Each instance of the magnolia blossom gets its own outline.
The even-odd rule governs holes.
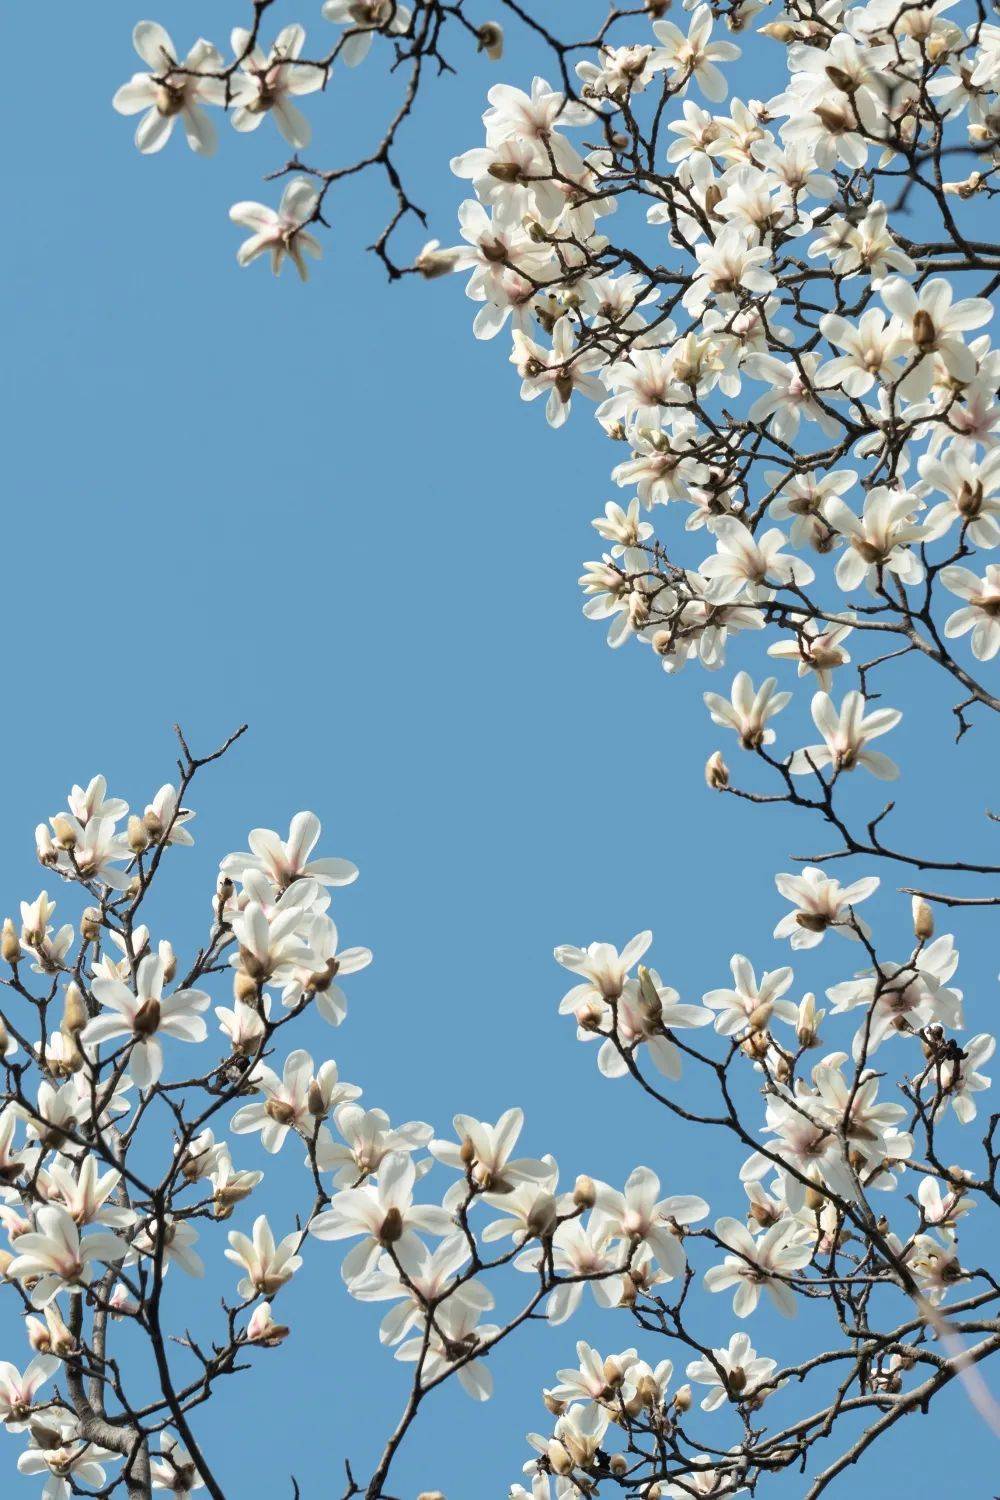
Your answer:
[[[241,59],[240,70],[234,80],[232,121],[235,129],[242,132],[254,131],[269,113],[284,139],[294,148],[302,148],[310,144],[311,132],[308,122],[292,101],[292,97],[311,93],[323,87],[326,78],[322,68],[297,62],[305,43],[306,31],[300,24],[283,27],[267,55],[244,27],[234,28],[231,34],[231,44],[234,54]]]
[[[747,1333],[733,1333],[727,1347],[712,1349],[712,1359],[695,1360],[687,1365],[686,1372],[690,1379],[709,1387],[709,1391],[700,1403],[703,1410],[712,1412],[728,1400],[751,1403],[767,1393],[766,1380],[777,1368],[776,1360],[756,1355]]]
[[[951,639],[971,632],[972,654],[981,661],[991,660],[1000,650],[1000,564],[989,564],[982,580],[966,568],[955,566],[942,569],[941,580],[950,591],[967,601],[966,605],[950,615],[945,623],[945,635]]]
[[[795,751],[788,766],[792,774],[797,775],[820,771],[829,765],[836,775],[863,766],[880,780],[893,780],[900,774],[897,766],[888,756],[869,748],[869,742],[894,728],[903,717],[900,711],[887,708],[865,712],[865,700],[859,691],[853,690],[845,695],[838,714],[829,695],[821,690],[813,698],[811,708],[814,723],[824,738],[824,743]]]
[[[210,995],[199,990],[182,989],[163,997],[164,965],[160,956],[149,954],[138,965],[135,993],[119,980],[97,979],[93,981],[94,994],[112,1013],[89,1020],[81,1033],[84,1043],[93,1046],[121,1037],[131,1038],[129,1065],[137,1085],[143,1089],[157,1082],[163,1070],[163,1053],[160,1035],[166,1035],[185,1042],[196,1043],[205,1039],[208,1028],[199,1013],[210,1005]]]
[[[308,1231],[320,1240],[337,1240],[360,1236],[360,1243],[349,1252],[342,1265],[343,1280],[349,1282],[371,1270],[382,1251],[391,1248],[395,1255],[418,1253],[417,1228],[442,1237],[454,1229],[454,1219],[446,1210],[432,1205],[416,1205],[411,1201],[416,1174],[412,1159],[408,1153],[392,1152],[384,1159],[379,1170],[377,1184],[347,1189],[336,1194],[329,1207],[311,1220]]]
[[[857,940],[861,934],[867,935],[870,929],[854,915],[853,908],[873,894],[880,884],[878,877],[864,877],[843,888],[838,880],[815,867],[805,866],[799,875],[779,874],[774,879],[780,894],[793,903],[796,908],[781,919],[773,931],[776,938],[789,937],[792,949],[812,948],[818,945],[831,927],[847,938]]]
[[[242,1299],[249,1300],[259,1295],[271,1299],[287,1283],[302,1264],[302,1259],[298,1252],[302,1238],[301,1232],[293,1232],[276,1243],[266,1215],[259,1215],[254,1223],[252,1238],[236,1230],[229,1233],[229,1248],[224,1252],[227,1258],[246,1272],[237,1289]]]
[[[211,154],[216,148],[217,140],[215,128],[201,106],[225,104],[225,84],[218,74],[223,66],[222,57],[213,45],[200,37],[184,58],[180,58],[169,34],[157,23],[143,20],[134,28],[133,41],[136,52],[151,71],[136,74],[116,92],[112,103],[119,114],[130,115],[144,112],[135,137],[137,148],[146,154],[160,151],[171,135],[175,122],[180,119],[189,147],[196,152]]]
[[[89,1285],[96,1273],[96,1262],[113,1264],[122,1260],[127,1248],[118,1236],[106,1230],[95,1231],[82,1237],[74,1220],[64,1207],[53,1204],[38,1208],[35,1215],[36,1228],[17,1236],[17,1253],[7,1270],[8,1276],[30,1284],[30,1301],[34,1307],[43,1308],[64,1288]]]
[[[794,1316],[797,1310],[794,1292],[785,1279],[809,1264],[813,1254],[812,1242],[802,1239],[795,1222],[783,1221],[771,1227],[755,1240],[744,1226],[734,1219],[726,1217],[715,1222],[714,1231],[719,1240],[734,1252],[725,1256],[722,1264],[711,1268],[705,1273],[704,1284],[709,1291],[716,1292],[736,1287],[732,1308],[736,1317],[747,1317],[757,1308],[762,1287],[782,1316]]]
[[[318,191],[307,178],[294,178],[286,185],[277,210],[253,201],[241,201],[231,206],[229,216],[233,222],[253,231],[237,250],[237,260],[240,266],[247,266],[262,255],[269,254],[273,273],[278,276],[286,260],[291,260],[303,282],[308,279],[307,255],[317,258],[322,255],[322,247],[314,235],[305,227],[314,220],[319,201]]]

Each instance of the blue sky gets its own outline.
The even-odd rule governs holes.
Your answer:
[[[175,719],[200,750],[247,719],[251,734],[197,788],[196,849],[178,856],[160,899],[158,935],[196,944],[206,921],[216,862],[255,825],[283,828],[301,806],[323,818],[324,851],[356,860],[362,880],[334,903],[344,940],[372,945],[376,964],[352,984],[348,1025],[310,1030],[307,1043],[397,1119],[426,1118],[444,1135],[457,1108],[492,1118],[513,1102],[527,1109],[526,1147],[557,1154],[568,1180],[583,1168],[614,1180],[647,1159],[673,1191],[703,1191],[718,1212],[741,1212],[733,1159],[604,1080],[555,1010],[564,986],[551,947],[655,929],[654,962],[687,1000],[724,981],[730,952],[744,950],[763,968],[785,961],[768,934],[783,909],[771,881],[790,853],[824,846],[824,834],[708,794],[700,767],[720,739],[700,704],[704,675],[668,681],[639,649],[612,654],[579,614],[578,563],[599,550],[588,522],[612,494],[608,445],[586,411],[554,435],[537,407],[521,405],[504,346],[475,344],[458,282],[389,286],[363,247],[381,225],[382,202],[370,177],[333,205],[333,229],[310,286],[236,266],[232,200],[275,195],[257,179],[284,156],[268,123],[251,139],[225,131],[217,158],[197,160],[175,139],[158,159],[140,159],[109,98],[132,70],[133,0],[108,0],[97,10],[66,12],[41,105],[31,70],[13,69],[6,86],[5,184],[15,228],[5,236],[7,471],[4,589],[8,717],[0,869],[5,912],[40,888],[31,829],[60,805],[70,784],[102,770],[115,793],[143,803],[172,772]],[[404,1397],[403,1372],[377,1344],[378,1309],[353,1305],[341,1289],[337,1249],[317,1246],[283,1307],[295,1337],[224,1392],[198,1425],[230,1494],[284,1496],[293,1471],[307,1496],[329,1494],[346,1454],[361,1474]],[[501,1494],[525,1455],[521,1434],[546,1420],[536,1394],[584,1335],[616,1348],[634,1341],[628,1324],[591,1316],[552,1334],[536,1329],[494,1359],[498,1396],[484,1409],[444,1392],[398,1466],[399,1494],[433,1487],[464,1500]],[[915,675],[888,694],[908,715],[894,745],[911,777],[900,808],[919,815],[925,844],[947,850],[959,826],[986,852],[980,812],[992,747],[982,728],[955,750],[940,696]],[[970,1496],[989,1495],[996,1446],[953,1391],[935,1409],[943,1428],[914,1417],[838,1492],[931,1498],[953,1483],[959,1441]],[[448,156],[479,142],[482,95],[493,76],[483,67],[440,86],[409,153],[433,230],[448,244],[462,187],[447,171]],[[307,99],[318,161],[332,160],[380,72],[352,82],[348,105]],[[964,977],[986,1027],[997,967],[983,931],[963,925]],[[307,1185],[288,1151],[269,1167],[264,1194],[276,1228],[305,1203]],[[802,990],[849,976],[852,958],[827,946],[803,966]],[[172,1290],[185,1319],[214,1307],[225,1277]],[[31,54],[38,16],[24,6],[7,14],[8,55]],[[185,46],[203,7],[172,0],[157,15]],[[763,1316],[751,1328],[762,1353],[791,1353],[796,1337]],[[515,48],[495,77],[526,82],[533,64]],[[705,1313],[713,1338],[733,1328],[723,1297]],[[243,17],[238,6],[213,8],[213,41]],[[5,1356],[21,1360],[20,1334],[0,1309]],[[906,910],[879,897],[904,946]],[[4,1493],[29,1495],[37,1486],[14,1476]],[[7,1439],[0,1460],[13,1467],[21,1442]]]

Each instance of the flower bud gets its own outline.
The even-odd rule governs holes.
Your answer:
[[[51,820],[52,825],[54,841],[61,848],[68,851],[74,849],[77,843],[77,833],[72,821],[65,814],[58,814]]]
[[[549,1238],[554,1233],[558,1220],[556,1200],[549,1192],[543,1192],[535,1201],[527,1217],[527,1228],[531,1236],[542,1239]]]
[[[576,1180],[573,1192],[573,1202],[579,1209],[589,1209],[593,1207],[596,1201],[596,1187],[591,1177],[584,1175],[579,1175]]]
[[[0,952],[5,962],[11,965],[16,964],[21,957],[21,946],[17,931],[11,918],[7,916],[4,920],[2,931],[0,935]]]
[[[796,1034],[799,1045],[804,1048],[811,1048],[818,1045],[819,1039],[816,1016],[815,994],[807,991],[799,1005],[796,1023]]]
[[[82,992],[74,980],[66,988],[61,1029],[66,1036],[74,1037],[84,1029],[89,1018],[85,1001]]]
[[[489,21],[484,23],[479,27],[477,35],[477,50],[484,52],[491,61],[498,61],[503,57],[504,41],[504,34],[502,26],[497,21]]]
[[[13,1254],[6,1250],[0,1249],[0,1279],[6,1279],[10,1266],[13,1262],[14,1258]]]
[[[51,1336],[49,1330],[37,1317],[29,1316],[26,1320],[26,1329],[30,1346],[36,1353],[48,1353],[51,1347]]]
[[[928,902],[915,894],[912,899],[912,906],[913,928],[916,938],[921,942],[929,941],[934,935],[934,919],[933,912]]]
[[[323,1092],[318,1082],[314,1078],[310,1083],[307,1094],[307,1107],[311,1115],[315,1118],[323,1118],[327,1113],[327,1102],[324,1097]]]
[[[797,35],[795,27],[786,22],[771,22],[759,28],[760,33],[786,45],[795,40]]]
[[[414,267],[425,280],[432,280],[449,274],[455,270],[460,251],[456,248],[441,249],[438,240],[431,240],[422,249],[414,261]]]
[[[707,786],[711,789],[718,790],[726,789],[729,785],[729,771],[720,750],[716,750],[708,759],[705,766],[705,778]]]
[[[578,1025],[582,1030],[595,1032],[600,1030],[603,1018],[603,1009],[596,1000],[588,1000],[576,1008],[574,1015]]]
[[[649,1023],[655,1025],[662,1025],[662,1001],[658,993],[650,971],[644,966],[640,966],[638,971],[639,983],[639,1003],[644,1019]]]
[[[545,1406],[552,1415],[557,1417],[562,1415],[566,1409],[566,1402],[560,1398],[555,1396],[549,1390],[544,1390],[542,1399]]]
[[[747,1019],[751,1031],[762,1034],[767,1028],[773,1013],[773,1003],[765,1001],[756,1006]]]
[[[0,1016],[0,1060],[6,1056],[10,1041],[8,1029],[2,1016]]]
[[[247,974],[241,970],[236,970],[234,974],[234,993],[236,1000],[248,1005],[256,1004],[259,992],[258,984]]]
[[[150,839],[148,832],[140,818],[132,814],[129,818],[127,828],[127,841],[129,849],[135,854],[142,854],[149,847]]]
[[[568,1451],[558,1439],[553,1438],[548,1442],[546,1451],[551,1471],[557,1475],[566,1476],[570,1474],[574,1466]]]
[[[99,937],[102,920],[101,912],[98,907],[88,906],[81,914],[79,927],[81,938],[86,942],[95,942]]]
[[[76,1341],[64,1321],[56,1303],[52,1302],[43,1310],[50,1337],[49,1350],[59,1358],[66,1358],[77,1351]]]
[[[685,1384],[678,1388],[674,1395],[673,1402],[673,1407],[678,1414],[682,1414],[690,1409],[692,1402],[692,1388],[690,1384]]]
[[[254,1309],[247,1326],[246,1335],[247,1341],[261,1344],[265,1347],[275,1347],[289,1335],[289,1328],[276,1322],[273,1318],[269,1302],[264,1302]]]

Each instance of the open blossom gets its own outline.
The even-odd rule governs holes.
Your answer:
[[[811,948],[817,946],[831,927],[844,936],[856,940],[860,935],[853,925],[856,921],[861,933],[867,934],[869,929],[859,918],[852,916],[852,908],[872,895],[879,885],[879,877],[864,877],[845,887],[818,868],[806,866],[799,875],[779,874],[774,879],[780,893],[794,904],[795,909],[782,918],[774,930],[775,938],[789,937],[793,949]]]
[[[829,692],[834,670],[851,662],[850,654],[841,644],[853,629],[850,624],[832,625],[824,629],[817,621],[807,618],[794,618],[789,622],[794,625],[795,633],[768,646],[768,655],[773,658],[796,662],[799,678],[812,671],[823,690]]]
[[[923,564],[911,549],[913,544],[927,538],[927,527],[913,520],[914,511],[923,505],[912,493],[879,486],[870,490],[865,499],[862,517],[857,517],[837,495],[829,496],[823,504],[823,516],[835,531],[846,538],[847,544],[836,566],[837,584],[847,592],[866,582],[872,592],[884,584],[884,573],[894,574],[903,584],[918,584],[924,577]]]
[[[1000,564],[988,564],[983,578],[978,577],[968,569],[954,565],[941,569],[941,580],[950,591],[967,601],[964,606],[951,614],[945,622],[945,635],[949,638],[959,637],[971,631],[971,645],[974,656],[981,661],[991,660],[1000,650]]]
[[[295,178],[286,185],[277,210],[253,201],[240,201],[230,208],[229,217],[235,223],[252,231],[251,236],[241,244],[237,252],[239,266],[247,266],[262,255],[269,254],[273,273],[278,275],[287,259],[294,264],[302,282],[308,279],[307,255],[317,258],[322,254],[322,245],[305,226],[312,222],[319,200],[318,190],[307,178]]]
[[[312,1056],[302,1049],[294,1049],[286,1059],[281,1078],[266,1064],[258,1064],[251,1076],[251,1081],[264,1098],[241,1106],[232,1117],[230,1128],[236,1133],[260,1132],[262,1146],[273,1155],[280,1150],[291,1129],[306,1139],[311,1139],[318,1131],[321,1123],[339,1104],[359,1097],[361,1092],[357,1086],[340,1081],[336,1063],[332,1060],[325,1061],[315,1073]]]
[[[156,1083],[162,1073],[163,1053],[160,1037],[164,1035],[186,1042],[203,1042],[208,1032],[200,1013],[210,1005],[210,995],[199,990],[182,989],[163,997],[164,963],[158,955],[149,954],[139,962],[135,993],[119,979],[94,979],[93,984],[94,995],[111,1012],[88,1021],[81,1035],[84,1043],[93,1046],[122,1037],[132,1040],[129,1064],[133,1076],[140,1089]]]
[[[170,1434],[165,1432],[160,1437],[160,1457],[151,1459],[150,1468],[153,1489],[184,1495],[206,1487],[186,1447]]]
[[[726,1347],[712,1349],[713,1360],[701,1359],[693,1361],[686,1366],[686,1374],[691,1379],[710,1388],[700,1404],[703,1410],[712,1412],[728,1400],[739,1402],[751,1402],[767,1391],[766,1380],[777,1368],[776,1360],[756,1355],[747,1333],[734,1333]]]
[[[654,21],[653,30],[659,44],[653,56],[651,66],[668,70],[684,92],[690,79],[695,81],[706,98],[716,102],[725,98],[727,90],[725,76],[717,66],[718,62],[735,60],[740,54],[740,48],[729,42],[711,42],[713,15],[709,6],[702,4],[694,10],[687,35],[671,22],[664,20]]]
[[[185,57],[181,59],[169,34],[156,22],[142,21],[134,28],[133,41],[136,52],[149,69],[149,73],[137,73],[115,93],[113,107],[123,115],[144,114],[134,138],[139,151],[148,154],[161,150],[171,135],[175,122],[181,121],[188,144],[193,151],[208,155],[215,151],[217,140],[214,125],[204,112],[203,105],[224,105],[225,85],[222,78],[209,76],[222,70],[223,60],[217,49],[203,38],[196,41]]]
[[[625,989],[630,969],[642,958],[652,941],[653,933],[648,930],[636,935],[619,953],[610,943],[591,943],[586,950],[570,945],[562,945],[554,950],[555,960],[563,967],[580,976],[581,981],[566,993],[560,1003],[560,1014],[574,1013],[581,1006],[593,1001],[599,1005],[619,998]]]
[[[335,1141],[327,1126],[321,1129],[316,1143],[316,1161],[320,1171],[334,1172],[333,1182],[336,1187],[347,1187],[376,1172],[389,1152],[407,1151],[412,1152],[428,1145],[433,1133],[430,1125],[417,1121],[392,1128],[388,1115],[381,1109],[366,1110],[354,1102],[338,1104],[332,1113],[333,1122],[342,1142]]]
[[[265,1214],[255,1220],[251,1239],[237,1230],[229,1233],[229,1248],[224,1253],[227,1258],[246,1272],[237,1289],[241,1298],[248,1300],[260,1295],[270,1299],[287,1283],[302,1264],[302,1259],[298,1252],[302,1241],[302,1232],[293,1232],[277,1243]]]
[[[17,1253],[7,1272],[10,1277],[31,1283],[30,1299],[34,1307],[45,1307],[57,1293],[65,1288],[89,1285],[97,1270],[97,1263],[116,1263],[122,1260],[127,1248],[119,1237],[107,1230],[98,1230],[82,1237],[72,1215],[62,1206],[51,1204],[37,1209],[35,1216],[37,1228],[17,1236]]]
[[[803,775],[829,766],[838,774],[863,766],[880,780],[893,780],[899,775],[898,767],[888,756],[869,748],[870,741],[895,728],[903,715],[896,709],[881,708],[865,713],[866,701],[858,689],[846,693],[838,713],[828,693],[818,692],[812,700],[812,716],[816,727],[824,737],[824,743],[795,751],[789,766],[792,775]]]
[[[342,1266],[343,1280],[350,1282],[372,1269],[382,1251],[391,1248],[396,1255],[415,1253],[419,1249],[418,1228],[443,1237],[455,1228],[454,1218],[445,1209],[432,1205],[417,1205],[411,1200],[417,1174],[411,1156],[403,1152],[392,1152],[384,1159],[379,1169],[377,1183],[343,1190],[335,1195],[329,1207],[310,1222],[309,1232],[321,1241],[360,1237],[360,1242],[346,1256]]]
[[[513,1158],[512,1153],[523,1127],[523,1111],[518,1108],[506,1110],[494,1126],[464,1114],[455,1115],[453,1123],[459,1143],[434,1139],[429,1144],[430,1153],[440,1162],[469,1176],[478,1190],[496,1193],[508,1191],[521,1181],[535,1182],[547,1179],[552,1162],[525,1158]]]
[[[976,372],[975,358],[961,336],[964,332],[981,327],[993,317],[993,307],[987,299],[978,297],[953,301],[953,289],[945,278],[932,278],[917,288],[901,278],[894,278],[881,286],[880,295],[894,316],[893,323],[911,368],[899,386],[900,393],[909,399],[918,400],[929,394],[934,377],[934,355],[942,361],[953,378],[964,382],[972,379]]]
[[[766,598],[773,587],[780,584],[802,587],[813,581],[815,575],[811,567],[801,559],[782,551],[787,539],[776,527],[756,537],[737,517],[723,517],[715,525],[717,554],[703,561],[700,571],[708,578],[740,583],[747,587],[747,597],[756,600]]]
[[[338,51],[338,55],[348,67],[357,66],[368,54],[376,31],[398,36],[407,33],[411,24],[411,12],[407,7],[392,0],[325,0],[321,11],[326,20],[346,28],[343,42]]]
[[[718,1012],[715,1022],[715,1031],[728,1036],[741,1033],[748,1027],[758,1031],[765,1031],[773,1017],[795,1024],[797,1017],[796,1006],[790,1001],[782,998],[792,983],[793,971],[787,967],[764,973],[759,985],[753,968],[745,956],[737,954],[732,957],[730,966],[734,982],[732,988],[721,988],[709,991],[702,997],[705,1006]]]
[[[297,62],[305,43],[306,33],[302,25],[292,24],[281,29],[268,55],[251,37],[251,33],[241,27],[234,28],[231,35],[231,45],[235,56],[241,59],[239,71],[233,79],[232,121],[235,129],[242,132],[254,131],[269,113],[282,135],[291,147],[302,148],[309,144],[311,132],[308,122],[292,101],[293,97],[311,93],[323,87],[325,76],[323,68]]]
[[[762,1287],[779,1312],[786,1316],[793,1316],[797,1310],[794,1292],[782,1277],[792,1276],[810,1263],[813,1255],[812,1239],[804,1239],[794,1221],[784,1220],[774,1225],[755,1240],[740,1221],[726,1217],[715,1222],[714,1231],[719,1240],[734,1252],[725,1256],[722,1264],[711,1268],[705,1273],[704,1284],[709,1291],[716,1292],[736,1287],[732,1308],[737,1317],[747,1317],[757,1308]]]
[[[249,836],[250,852],[229,854],[221,863],[222,872],[234,879],[243,879],[250,872],[263,872],[280,892],[297,880],[308,879],[325,886],[343,886],[351,883],[359,877],[357,867],[342,858],[309,858],[320,837],[321,823],[313,812],[300,812],[293,817],[287,840],[282,840],[277,833],[266,829],[253,829]]]
[[[714,723],[735,730],[744,749],[754,750],[772,744],[776,737],[775,731],[767,726],[767,721],[783,709],[791,701],[792,693],[778,691],[776,678],[768,678],[756,690],[747,672],[742,671],[734,677],[731,699],[727,700],[716,693],[704,693],[704,700]]]
[[[21,1474],[46,1477],[41,1500],[69,1500],[73,1492],[81,1493],[79,1486],[87,1485],[89,1494],[105,1484],[106,1472],[103,1466],[113,1456],[110,1451],[87,1439],[80,1430],[79,1418],[60,1405],[40,1414],[31,1424],[28,1449],[20,1455],[17,1466]]]
[[[15,1433],[25,1430],[28,1426],[39,1390],[60,1368],[61,1361],[52,1355],[38,1354],[28,1365],[22,1375],[15,1365],[7,1361],[0,1361],[0,1420],[8,1432]]]
[[[596,1207],[607,1219],[612,1233],[628,1241],[642,1241],[653,1254],[667,1277],[672,1278],[684,1274],[686,1260],[678,1230],[706,1217],[710,1206],[697,1195],[675,1195],[659,1198],[660,1180],[650,1168],[639,1166],[632,1171],[621,1193],[604,1184],[598,1186]]]

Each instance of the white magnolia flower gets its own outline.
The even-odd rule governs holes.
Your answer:
[[[240,59],[240,70],[232,79],[233,125],[240,132],[254,131],[268,113],[272,116],[281,135],[294,148],[306,148],[311,138],[311,130],[307,120],[292,102],[292,97],[313,92],[323,87],[325,80],[324,70],[316,65],[297,63],[306,39],[305,29],[298,23],[282,28],[267,56],[245,28],[237,27],[231,32],[231,45],[235,56]]]
[[[380,31],[388,35],[404,35],[409,31],[412,17],[411,12],[407,7],[392,0],[325,0],[321,11],[325,19],[346,28],[343,41],[337,55],[350,67],[358,65],[368,55],[375,32]]]
[[[39,1353],[29,1364],[23,1374],[10,1362],[0,1360],[0,1420],[8,1432],[17,1433],[25,1430],[28,1426],[35,1406],[38,1391],[60,1367],[61,1361],[53,1355]]]
[[[843,888],[837,879],[828,876],[820,869],[807,866],[798,874],[779,874],[774,879],[780,894],[793,903],[795,908],[779,921],[772,934],[777,938],[789,937],[793,949],[811,948],[817,946],[831,927],[849,939],[858,940],[859,934],[854,925],[854,921],[865,935],[870,931],[867,925],[854,915],[852,923],[852,908],[872,895],[880,884],[879,877],[864,877]]]
[[[316,1135],[322,1121],[340,1104],[359,1097],[362,1089],[340,1080],[336,1063],[332,1060],[325,1061],[315,1074],[312,1056],[302,1049],[296,1049],[287,1056],[281,1078],[264,1063],[254,1069],[250,1081],[263,1096],[263,1101],[255,1101],[239,1107],[229,1124],[234,1133],[260,1132],[262,1146],[273,1155],[280,1150],[290,1130],[296,1131],[303,1139],[310,1140]]]
[[[729,1036],[742,1033],[747,1027],[757,1031],[766,1030],[773,1016],[795,1025],[797,1018],[796,1006],[790,1001],[782,998],[792,983],[794,976],[791,968],[785,967],[764,973],[759,985],[753,968],[745,956],[737,954],[732,957],[730,965],[734,983],[732,988],[722,988],[709,991],[703,997],[704,1005],[718,1012],[715,1022],[716,1032]]]
[[[83,1044],[93,1046],[121,1037],[133,1039],[128,1063],[139,1088],[149,1087],[159,1081],[163,1066],[163,1054],[160,1036],[167,1035],[181,1041],[198,1043],[206,1038],[207,1028],[200,1014],[210,1003],[209,995],[199,990],[182,989],[163,997],[164,963],[158,955],[148,954],[139,964],[136,976],[136,993],[120,980],[96,979],[92,983],[95,997],[113,1013],[89,1020],[81,1035]]]
[[[951,614],[945,622],[944,633],[950,639],[972,632],[971,646],[974,656],[980,660],[991,660],[1000,650],[1000,564],[988,564],[983,578],[978,577],[968,569],[952,565],[941,570],[940,579],[950,591],[967,601],[966,605]]]
[[[715,724],[735,730],[744,749],[755,750],[773,743],[776,737],[775,731],[767,726],[767,721],[783,709],[791,701],[792,693],[777,691],[777,679],[767,678],[756,690],[747,672],[742,671],[734,678],[730,701],[715,693],[704,693],[704,701]]]
[[[596,1207],[608,1220],[611,1232],[627,1241],[645,1242],[668,1279],[683,1275],[687,1263],[678,1229],[705,1218],[710,1207],[702,1198],[692,1195],[674,1195],[659,1199],[660,1179],[650,1168],[641,1166],[634,1169],[626,1182],[624,1192],[618,1192],[605,1184],[598,1185]]]
[[[151,71],[136,74],[115,93],[112,106],[121,114],[130,115],[145,112],[136,133],[135,142],[140,151],[147,154],[161,150],[171,135],[175,122],[181,120],[188,144],[193,151],[206,155],[215,151],[217,139],[214,126],[201,105],[223,105],[225,101],[225,83],[221,76],[214,77],[223,67],[222,57],[215,47],[203,38],[198,39],[184,58],[180,59],[172,39],[162,26],[150,21],[140,21],[133,31],[133,42],[136,52]]]
[[[879,486],[870,490],[865,499],[862,517],[857,517],[836,495],[826,498],[822,513],[830,526],[848,541],[836,567],[837,584],[845,591],[851,591],[866,581],[872,593],[884,585],[884,573],[892,573],[903,583],[914,586],[924,578],[923,564],[911,549],[913,543],[927,539],[928,527],[913,520],[914,512],[923,505],[912,493]]]
[[[703,1410],[712,1412],[728,1400],[739,1403],[750,1402],[767,1392],[766,1379],[778,1368],[775,1359],[757,1356],[747,1333],[733,1333],[727,1347],[712,1349],[712,1359],[699,1359],[687,1364],[686,1373],[690,1379],[709,1387],[708,1393],[700,1403]]]
[[[813,1255],[813,1241],[802,1239],[798,1225],[790,1219],[774,1225],[755,1240],[740,1221],[726,1217],[715,1222],[714,1231],[719,1240],[735,1253],[726,1256],[722,1264],[711,1268],[705,1273],[704,1284],[709,1291],[716,1292],[736,1286],[732,1309],[737,1317],[747,1317],[757,1308],[762,1287],[766,1291],[779,1312],[786,1316],[794,1316],[797,1309],[794,1291],[782,1277],[788,1277],[809,1264]]]
[[[253,829],[249,836],[250,852],[229,854],[222,862],[221,871],[233,879],[244,879],[249,872],[262,871],[280,892],[297,880],[308,879],[326,886],[340,886],[352,883],[358,876],[358,868],[346,860],[338,858],[309,859],[321,833],[321,823],[313,812],[299,812],[292,819],[287,840],[282,840],[277,833],[266,829]]]
[[[671,22],[662,19],[653,23],[653,31],[660,45],[653,54],[651,67],[669,70],[680,94],[684,94],[692,77],[706,98],[715,102],[723,100],[727,92],[726,79],[716,63],[734,60],[740,56],[740,48],[730,42],[711,42],[713,15],[709,6],[702,4],[693,11],[687,37]]]
[[[783,552],[787,539],[776,527],[756,537],[737,517],[723,516],[715,523],[716,555],[705,560],[699,569],[705,577],[743,584],[750,599],[757,600],[769,598],[774,587],[780,585],[803,587],[814,580],[815,575],[811,567],[801,559]]]
[[[830,765],[836,774],[853,770],[862,765],[880,780],[893,780],[899,775],[898,767],[888,756],[869,748],[870,741],[894,728],[902,718],[901,712],[893,709],[877,709],[865,714],[866,701],[857,689],[846,693],[838,713],[828,693],[818,692],[813,698],[811,708],[814,723],[824,738],[824,743],[795,751],[788,766],[792,775],[803,775]]]
[[[337,1240],[361,1236],[360,1243],[349,1252],[342,1265],[343,1279],[349,1283],[374,1268],[382,1251],[390,1249],[397,1255],[418,1253],[420,1246],[415,1230],[421,1229],[438,1236],[446,1236],[455,1229],[455,1220],[445,1209],[431,1205],[415,1205],[411,1200],[417,1173],[411,1156],[403,1152],[392,1152],[384,1159],[379,1168],[377,1184],[343,1190],[335,1195],[329,1207],[311,1221],[308,1231],[320,1240]]]
[[[153,1489],[165,1491],[179,1495],[185,1495],[205,1487],[204,1482],[184,1444],[165,1431],[160,1438],[160,1456],[151,1458],[150,1469]]]
[[[237,1287],[240,1297],[247,1301],[259,1295],[270,1299],[289,1281],[302,1264],[302,1258],[298,1253],[302,1240],[302,1231],[295,1231],[276,1243],[266,1215],[259,1215],[254,1222],[252,1239],[237,1230],[228,1234],[229,1248],[224,1253],[227,1259],[244,1269],[246,1274]]]
[[[126,1244],[116,1235],[103,1229],[81,1237],[78,1226],[69,1212],[57,1204],[48,1204],[37,1209],[35,1215],[36,1228],[17,1237],[15,1258],[6,1271],[10,1278],[31,1284],[29,1294],[32,1305],[38,1308],[45,1307],[63,1288],[88,1286],[96,1273],[95,1263],[116,1264],[126,1255]]]
[[[307,254],[318,259],[322,254],[322,245],[305,226],[313,222],[319,201],[318,189],[307,178],[295,178],[285,187],[277,210],[254,201],[241,201],[230,207],[229,216],[232,221],[252,231],[251,236],[241,244],[237,252],[239,266],[247,266],[262,255],[269,254],[273,273],[278,276],[287,258],[294,264],[302,281],[308,280]]]

